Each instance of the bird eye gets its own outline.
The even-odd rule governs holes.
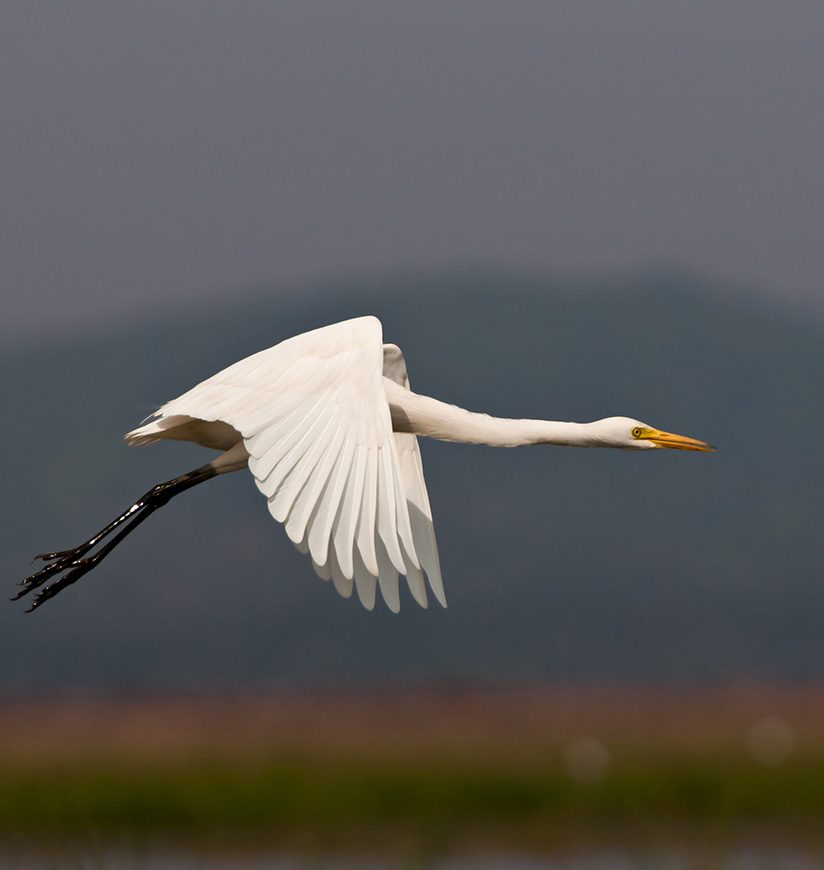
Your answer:
[[[643,430],[641,427],[634,427],[631,431],[632,436],[637,439],[641,437]]]

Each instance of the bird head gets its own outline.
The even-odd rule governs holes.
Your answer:
[[[597,426],[598,435],[604,445],[621,448],[642,450],[646,449],[665,448],[705,452],[717,450],[714,446],[704,441],[658,429],[633,418],[623,417],[609,417],[591,425]]]

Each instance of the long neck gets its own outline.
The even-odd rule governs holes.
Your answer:
[[[384,382],[392,416],[393,431],[408,432],[441,440],[504,447],[512,447],[543,443],[561,445],[595,447],[600,443],[588,423],[500,418],[473,412],[424,396],[413,393],[385,379]]]

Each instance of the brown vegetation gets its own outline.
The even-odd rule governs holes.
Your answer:
[[[343,693],[139,698],[73,698],[0,701],[0,759],[6,764],[67,760],[93,754],[129,758],[176,759],[216,754],[225,757],[255,755],[268,751],[383,758],[446,754],[457,759],[483,754],[487,758],[528,759],[562,749],[571,741],[587,736],[627,752],[691,754],[745,752],[754,727],[765,720],[783,722],[793,739],[793,751],[819,754],[824,748],[824,689],[816,687],[787,688],[744,686],[709,690],[671,690],[608,688],[555,688],[479,691],[454,688],[368,694]]]

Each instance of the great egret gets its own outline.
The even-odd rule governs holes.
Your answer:
[[[179,493],[213,477],[248,466],[273,515],[301,551],[310,554],[316,574],[332,582],[339,593],[349,598],[354,586],[364,607],[373,608],[377,584],[390,611],[399,610],[399,574],[405,575],[412,596],[423,607],[428,606],[424,574],[437,601],[446,606],[431,512],[416,435],[450,441],[508,447],[542,443],[572,446],[647,450],[659,448],[705,451],[715,449],[706,442],[662,431],[632,418],[612,417],[589,423],[497,418],[463,409],[411,392],[403,352],[395,345],[383,344],[381,322],[369,315],[300,334],[233,364],[165,405],[124,439],[131,445],[145,445],[164,439],[189,441],[223,452],[214,460],[186,474],[157,485],[86,542],[68,550],[38,555],[49,564],[22,581],[16,600],[60,574],[34,597],[30,612],[91,570],[149,515]],[[94,547],[112,534],[111,539],[94,553]]]

